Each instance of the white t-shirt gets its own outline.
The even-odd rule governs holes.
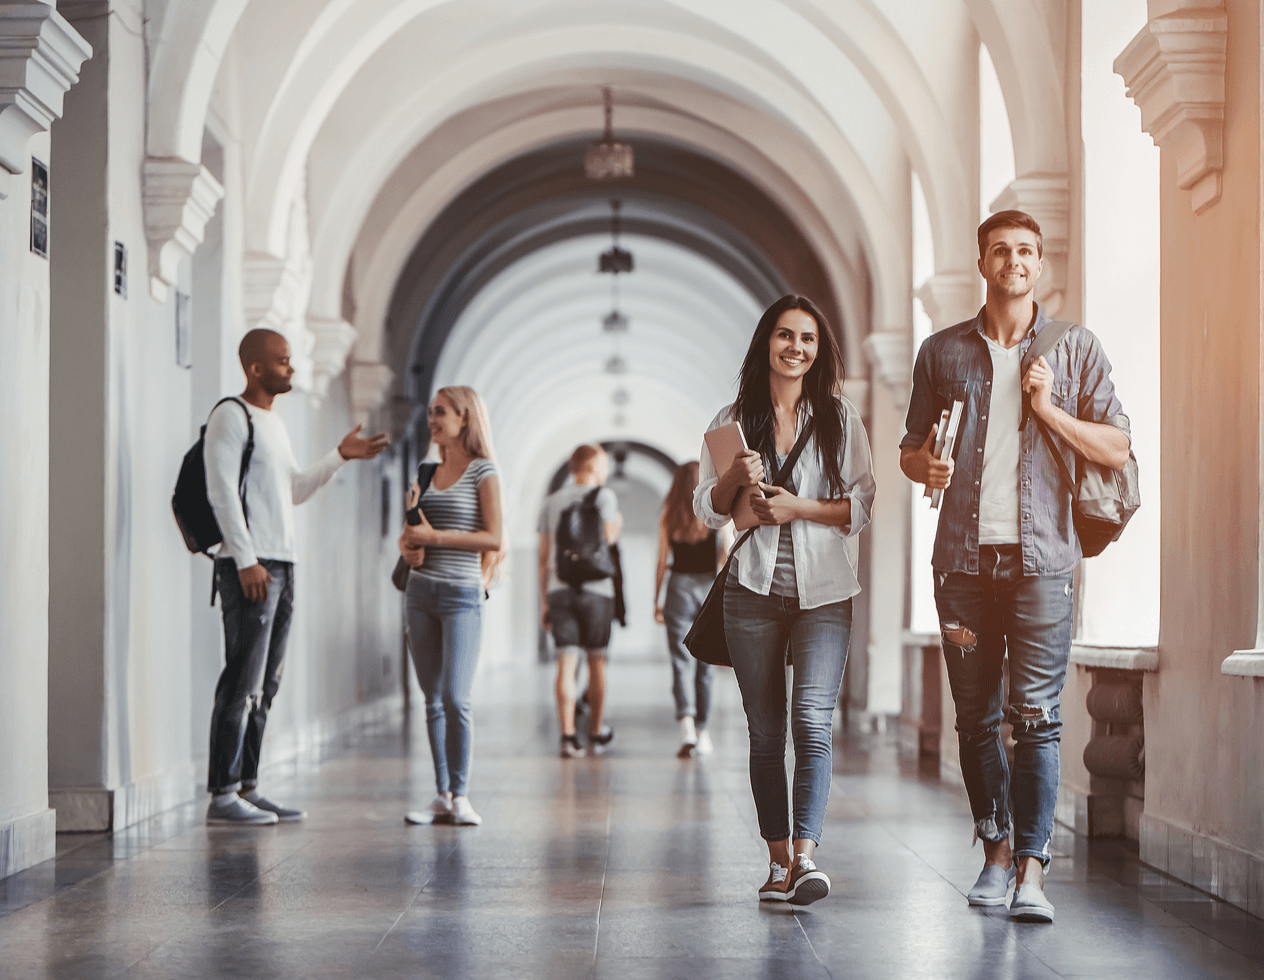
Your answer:
[[[1021,446],[1019,427],[1022,416],[1021,363],[1021,343],[1008,350],[985,336],[992,359],[993,371],[990,405],[986,419],[987,427],[978,515],[980,544],[1011,544],[1020,542],[1019,511],[1019,469]]]
[[[243,514],[238,488],[240,465],[248,434],[247,418],[239,403],[225,402],[212,412],[206,428],[204,454],[208,497],[224,540],[216,557],[233,559],[239,570],[255,565],[259,559],[295,561],[293,506],[304,502],[323,486],[345,462],[336,448],[307,470],[299,470],[284,422],[276,413],[247,404],[254,427],[254,447],[245,482],[247,514]]]
[[[539,518],[538,533],[546,535],[549,543],[549,583],[548,588],[550,592],[571,588],[557,578],[556,557],[556,533],[562,511],[572,503],[584,497],[593,490],[594,486],[569,483],[546,498]],[[597,508],[603,522],[615,521],[620,517],[616,493],[610,487],[602,487],[596,498]],[[608,597],[615,596],[613,579],[607,578],[584,583],[581,587],[583,591]]]

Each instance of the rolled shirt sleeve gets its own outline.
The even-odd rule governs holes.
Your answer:
[[[731,522],[730,515],[717,513],[712,504],[711,492],[718,482],[718,477],[706,443],[705,438],[700,451],[699,466],[699,483],[694,492],[693,507],[696,516],[710,529],[719,530]],[[711,431],[732,421],[730,408],[726,408],[719,413],[708,426],[706,431]]]
[[[871,520],[872,508],[876,493],[876,484],[873,474],[871,451],[866,431],[859,413],[853,406],[845,403],[845,447],[840,464],[840,474],[846,489],[845,497],[851,502],[851,518],[848,526],[836,528],[844,537],[856,536]]]
[[[239,570],[257,565],[258,560],[239,493],[242,457],[247,442],[249,427],[245,411],[237,404],[224,403],[212,412],[207,424],[203,450],[208,499],[223,539],[217,557],[233,559]]]

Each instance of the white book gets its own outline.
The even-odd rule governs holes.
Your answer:
[[[938,459],[945,461],[951,458],[954,452],[964,410],[964,402],[958,400],[953,402],[951,409],[945,409],[941,415],[940,427],[937,433],[935,454]],[[931,498],[931,509],[938,509],[942,500],[943,489],[930,490],[928,487],[925,495]]]

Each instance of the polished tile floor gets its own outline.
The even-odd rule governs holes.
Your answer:
[[[1058,836],[1049,893],[1059,912],[1056,926],[1012,924],[1002,910],[971,909],[963,898],[981,863],[963,794],[900,756],[890,738],[841,740],[820,864],[835,880],[834,894],[805,910],[758,905],[754,893],[767,871],[746,779],[744,723],[731,676],[719,682],[715,756],[700,761],[678,762],[666,663],[613,666],[610,719],[618,729],[613,751],[601,759],[558,760],[547,671],[532,668],[484,681],[478,694],[476,764],[471,798],[486,820],[481,828],[406,827],[402,812],[432,796],[431,768],[422,725],[366,731],[309,759],[269,770],[264,789],[311,812],[305,823],[258,829],[205,827],[203,803],[185,806],[116,835],[62,835],[57,859],[0,882],[0,978],[83,978],[499,978],[763,978],[1141,978],[1145,980],[1264,977],[1264,923],[1141,865],[1129,845]]]

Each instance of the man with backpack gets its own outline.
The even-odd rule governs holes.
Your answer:
[[[302,471],[295,460],[285,424],[271,409],[276,396],[291,390],[290,348],[283,335],[267,329],[250,330],[240,342],[239,357],[248,382],[240,399],[226,399],[213,409],[204,431],[203,452],[207,496],[222,538],[214,569],[225,629],[225,666],[217,684],[211,721],[208,788],[212,795],[207,824],[259,825],[301,820],[306,813],[274,803],[259,793],[257,784],[260,749],[270,705],[278,689],[293,607],[295,546],[292,507],[311,497],[349,459],[373,459],[389,445],[386,434],[362,439],[359,425],[314,466]]]
[[[976,317],[931,335],[918,351],[900,463],[909,480],[944,491],[933,553],[934,588],[949,682],[954,700],[962,771],[975,823],[975,839],[983,839],[985,866],[966,899],[975,906],[1005,906],[1009,884],[1016,883],[1009,914],[1020,921],[1053,922],[1054,908],[1044,893],[1060,774],[1060,695],[1068,667],[1073,627],[1073,573],[1084,551],[1076,531],[1074,502],[1054,449],[1072,474],[1090,464],[1122,471],[1130,459],[1130,428],[1110,378],[1111,366],[1097,338],[1083,327],[1047,320],[1033,298],[1042,267],[1042,240],[1038,223],[1022,211],[1001,211],[978,227],[979,270],[986,283],[986,303]],[[964,402],[954,457],[940,460],[933,451],[941,413],[956,401]],[[1012,778],[1002,737],[1004,662],[1008,655],[1008,717],[1015,742]]]
[[[543,629],[552,631],[558,654],[556,693],[563,759],[577,757],[584,752],[575,729],[576,675],[581,653],[586,653],[590,676],[587,697],[590,718],[587,751],[594,755],[602,753],[613,739],[613,730],[602,722],[606,684],[605,671],[607,650],[615,608],[615,562],[610,549],[617,541],[622,523],[614,490],[604,486],[609,472],[608,454],[598,445],[581,445],[572,453],[567,467],[574,481],[547,497],[539,521],[539,574]]]

